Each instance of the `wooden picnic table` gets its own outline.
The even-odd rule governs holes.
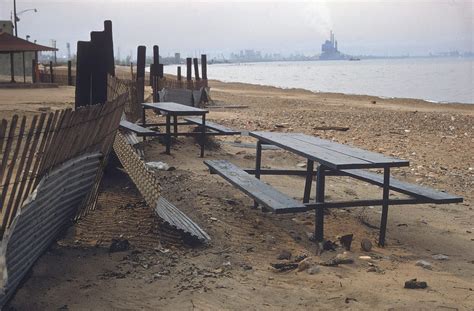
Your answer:
[[[145,109],[153,109],[159,111],[159,113],[165,115],[166,119],[166,154],[170,154],[171,144],[171,117],[173,117],[173,121],[174,131],[173,136],[184,135],[189,136],[190,133],[178,133],[178,116],[201,116],[202,120],[201,125],[201,152],[200,156],[204,158],[204,150],[206,130],[206,115],[209,111],[204,109],[188,106],[172,102],[160,102],[156,103],[143,103],[142,106],[143,110],[142,119],[142,126],[145,127],[146,125]]]
[[[271,211],[278,214],[302,212],[315,209],[315,240],[321,243],[324,239],[324,208],[342,208],[381,205],[382,211],[379,240],[379,245],[384,247],[389,205],[406,205],[430,203],[435,204],[446,204],[463,202],[463,198],[452,194],[421,186],[397,180],[390,177],[390,168],[408,166],[410,162],[377,153],[299,133],[261,132],[257,131],[248,133],[257,140],[255,169],[242,169],[225,160],[208,160],[204,161],[212,174],[216,173],[254,199],[255,205],[260,204],[265,211]],[[369,199],[325,202],[325,176],[346,176],[382,187],[382,199]],[[306,171],[300,170],[278,169],[261,169],[261,163],[262,144],[273,145],[308,159]],[[302,204],[275,189],[260,180],[261,175],[293,175],[306,177]],[[316,174],[316,199],[314,203],[309,203],[313,178]],[[408,198],[389,199],[389,194],[391,190],[408,196]],[[367,171],[372,168],[383,169],[383,175]],[[319,163],[315,173],[314,169],[314,162]]]

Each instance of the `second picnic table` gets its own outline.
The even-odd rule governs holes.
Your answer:
[[[142,121],[142,125],[146,127],[145,109],[152,109],[157,110],[166,117],[166,153],[170,154],[171,140],[171,136],[183,135],[189,136],[193,133],[178,133],[178,116],[202,116],[201,127],[201,131],[198,135],[200,134],[201,138],[201,152],[200,156],[203,157],[204,155],[204,149],[206,129],[206,115],[209,111],[204,109],[188,106],[172,102],[160,102],[156,103],[143,103],[142,106],[143,110]],[[173,117],[173,121],[174,133],[171,133],[171,117]]]

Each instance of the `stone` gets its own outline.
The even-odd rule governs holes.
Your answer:
[[[365,238],[361,240],[361,249],[366,252],[370,252],[372,249],[372,243],[369,239]]]
[[[320,267],[318,265],[314,265],[310,267],[309,267],[307,271],[308,274],[312,275],[316,274],[320,272]]]
[[[351,247],[351,245],[353,238],[353,234],[349,234],[347,235],[341,236],[339,240],[342,246],[348,251],[350,251]]]
[[[428,262],[424,260],[418,260],[415,265],[418,266],[419,266],[425,269],[432,270],[432,266],[431,263]]]
[[[442,261],[445,260],[449,260],[449,256],[442,254],[437,254],[432,256],[433,259]]]
[[[309,257],[304,259],[298,263],[298,271],[303,271],[313,266],[313,262],[312,258]]]
[[[290,260],[292,256],[292,253],[290,251],[286,250],[282,250],[278,256],[277,259],[280,260]]]
[[[117,239],[112,239],[111,244],[109,248],[109,252],[111,253],[116,252],[121,252],[126,251],[129,249],[130,245],[128,240],[123,238],[119,238]]]
[[[421,281],[417,281],[416,277],[415,279],[412,279],[405,282],[404,288],[411,289],[424,289],[428,287],[427,282]]]

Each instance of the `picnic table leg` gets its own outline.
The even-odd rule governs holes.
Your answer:
[[[204,151],[206,135],[206,127],[205,122],[206,118],[204,113],[202,116],[202,125],[201,146],[201,152],[200,157],[203,158],[204,156]]]
[[[385,240],[386,230],[388,215],[389,190],[390,180],[390,169],[391,168],[388,167],[384,168],[384,174],[383,195],[383,201],[382,212],[380,229],[379,238],[379,246],[383,247],[385,244]]]
[[[142,107],[142,126],[145,127],[146,127],[146,111],[144,107]],[[143,136],[143,141],[146,141],[146,136]]]
[[[171,136],[171,131],[170,129],[171,125],[170,114],[166,114],[166,154],[170,154]]]
[[[316,208],[315,215],[315,241],[320,242],[324,241],[324,208],[322,204]],[[316,193],[316,202],[318,203],[324,203],[325,189],[325,169],[323,165],[319,165],[317,169]]]
[[[177,115],[175,115],[173,116],[174,126],[174,135],[175,137],[179,136],[177,135],[178,131],[178,123],[177,119],[178,121]]]
[[[313,177],[314,161],[308,159],[307,162],[307,170],[305,186],[303,201],[303,203],[309,203],[310,196],[311,190],[312,181]]]
[[[258,140],[256,146],[256,156],[255,173],[255,177],[258,179],[260,179],[261,161],[262,148],[262,144],[260,140]],[[256,201],[254,201],[254,208],[257,208],[258,206],[258,202]]]

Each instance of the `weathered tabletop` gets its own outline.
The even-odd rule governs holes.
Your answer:
[[[329,168],[337,170],[346,169],[375,168],[400,167],[409,165],[408,161],[386,156],[381,154],[338,143],[299,133],[288,133],[263,132],[255,131],[248,134],[264,143],[275,145],[281,148],[292,152],[306,158],[317,162]]]
[[[162,112],[165,112],[174,115],[184,116],[203,115],[208,113],[208,110],[198,108],[184,105],[172,102],[159,102],[157,103],[143,103],[142,105],[144,109],[156,109]]]

